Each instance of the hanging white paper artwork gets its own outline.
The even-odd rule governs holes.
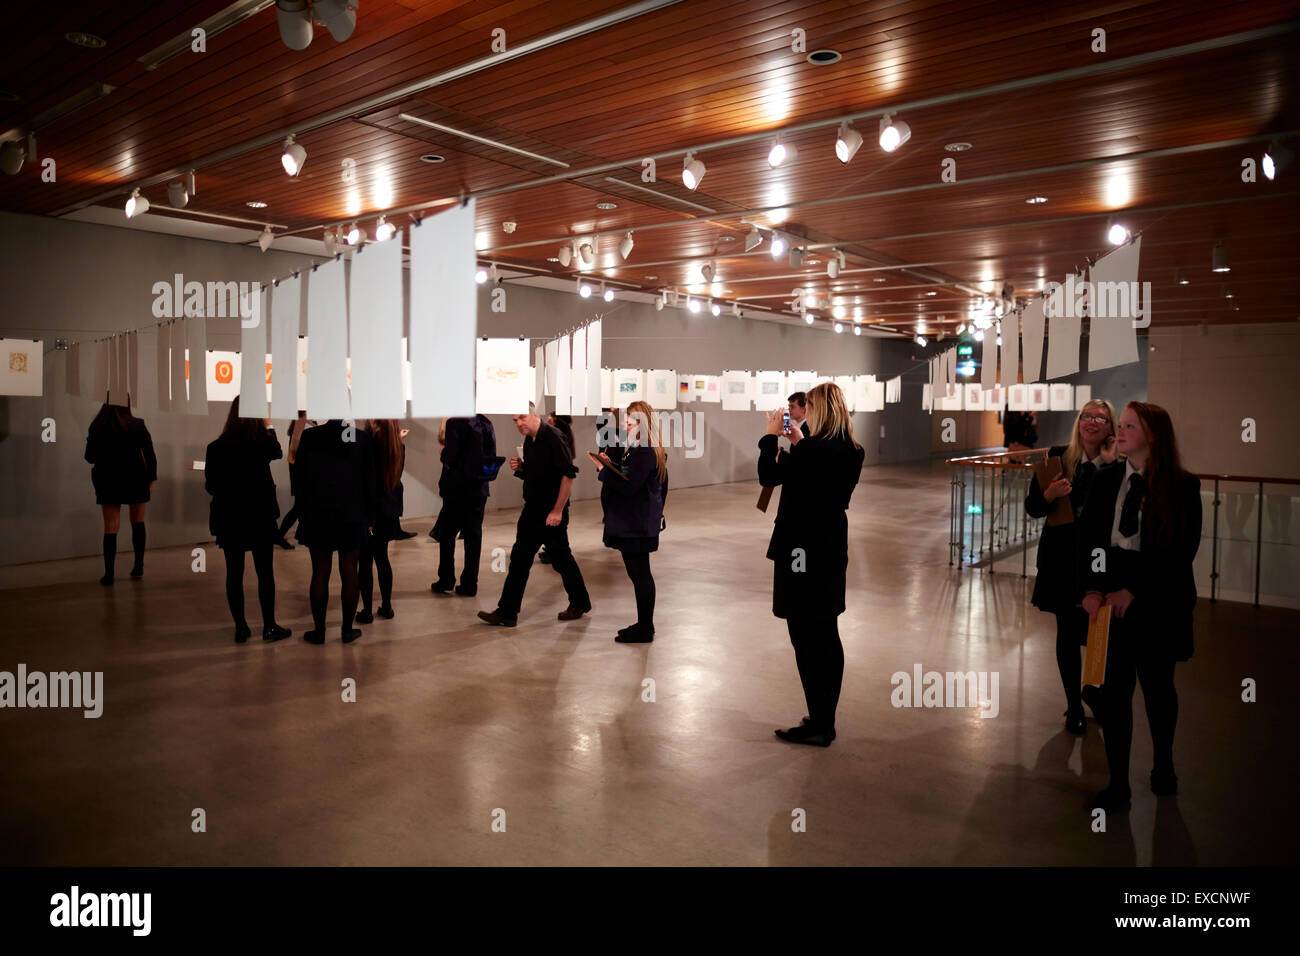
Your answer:
[[[784,390],[786,397],[797,392],[808,392],[819,380],[816,371],[789,371],[786,376],[786,384]]]
[[[696,376],[702,402],[717,403],[722,402],[721,383],[721,377],[714,375]]]
[[[402,337],[402,251],[400,242],[381,242],[364,245],[352,258],[349,288],[349,355],[351,359],[351,400],[353,417],[358,418],[400,419],[405,417],[406,406],[402,391],[400,341]],[[283,281],[273,295],[273,310],[281,288]]]
[[[311,277],[312,291],[308,298],[308,342],[306,404],[307,418],[321,422],[336,419],[346,420],[352,418],[347,383],[347,319],[343,259],[334,259],[319,265]],[[412,280],[414,289],[416,269],[413,255]],[[422,373],[417,379],[428,373],[425,366],[420,366]]]
[[[475,399],[478,287],[474,281],[476,265],[475,236],[475,199],[464,204],[425,218],[407,231],[410,253],[409,357],[413,368],[411,414],[417,418],[465,417],[474,413]],[[312,301],[319,276],[319,269],[312,277]],[[389,241],[400,246],[400,235]]]
[[[1082,410],[1087,403],[1091,400],[1091,385],[1077,385],[1075,388],[1075,410]]]
[[[68,395],[74,397],[79,397],[81,392],[80,375],[80,348],[79,343],[73,343],[69,346],[65,367],[66,390]]]
[[[985,390],[992,389],[997,383],[998,359],[997,334],[990,330],[984,336],[981,358],[981,387]]]
[[[1012,310],[1006,314],[1002,320],[1002,335],[1003,343],[1000,349],[1001,357],[998,380],[1001,385],[1006,386],[1018,383],[1019,378],[1020,314]]]
[[[874,380],[874,376],[868,375],[858,375],[854,380],[854,407],[857,411],[864,412],[876,411],[871,404],[871,384]]]
[[[586,392],[589,415],[595,415],[608,406],[601,403],[606,396],[602,388],[601,366],[602,360],[602,324],[600,320],[595,320],[586,326],[586,353],[587,375]]]
[[[480,414],[519,415],[527,412],[530,395],[528,342],[517,338],[479,339],[476,360],[476,412]]]
[[[849,412],[855,412],[857,403],[857,395],[853,376],[846,375],[844,376],[835,376],[832,381],[840,390],[845,401],[846,407]]]
[[[138,407],[140,399],[138,342],[138,333],[133,330],[127,336],[128,394],[133,407]]]
[[[95,342],[92,393],[90,397],[97,403],[102,403],[106,401],[108,389],[108,379],[109,361],[108,340]]]
[[[272,292],[271,332],[271,398],[269,415],[251,415],[245,417],[269,417],[283,420],[296,419],[298,408],[296,363],[301,302],[304,286],[301,276],[282,280]],[[244,406],[241,386],[241,415]]]
[[[1029,386],[1025,384],[1015,384],[1007,387],[1007,404],[1008,410],[1021,412],[1029,410]]]
[[[241,390],[242,366],[239,353],[222,350],[209,350],[206,354],[205,368],[207,393],[209,401],[227,403],[240,396],[240,417],[267,417],[264,415],[244,415],[244,403]],[[254,381],[258,384],[262,384],[255,375]],[[262,385],[263,397],[265,389]]]
[[[587,390],[588,379],[587,358],[587,339],[586,328],[582,327],[573,333],[571,339],[571,373],[570,377],[571,415],[584,415],[591,414],[588,409]]]
[[[936,407],[943,411],[963,411],[963,387],[955,385],[943,385],[943,389],[946,394],[940,395],[936,402]]]
[[[208,411],[205,368],[206,342],[206,319],[201,316],[190,316],[185,321],[186,337],[188,356],[187,360],[189,391],[188,413],[206,416]]]
[[[752,407],[752,375],[749,371],[731,370],[724,371],[721,377],[721,395],[722,411],[750,411]]]
[[[238,375],[241,416],[251,418],[266,418],[269,414],[261,357],[268,350],[268,326],[273,317],[270,308],[271,285],[261,288],[258,307],[251,310],[253,314],[249,319],[241,321],[239,359],[240,370]],[[257,324],[250,328],[244,324],[255,320]],[[275,288],[275,296],[279,297],[279,287]],[[286,289],[286,305],[289,294]]]
[[[875,412],[883,411],[885,403],[885,382],[881,381],[877,381],[873,379],[870,383],[868,399],[868,407],[864,410]],[[864,411],[860,406],[858,411]]]
[[[545,379],[544,394],[548,396],[554,396],[556,392],[558,373],[558,340],[552,340],[545,343],[544,356]]]
[[[1151,315],[1149,295],[1142,294],[1143,287],[1137,281],[1141,244],[1141,235],[1097,261],[1090,269],[1092,296],[1089,312],[1088,371],[1138,362],[1137,327],[1149,327]]]
[[[1068,384],[1052,383],[1049,387],[1049,411],[1069,411],[1074,409],[1073,390],[1072,386]]]
[[[306,374],[308,351],[309,351],[308,340],[306,336],[299,336],[297,344],[296,376],[298,409],[306,410],[307,380]]]
[[[656,410],[671,410],[676,407],[677,399],[677,375],[674,370],[660,369],[652,369],[647,372],[645,381],[646,395],[646,401]]]
[[[126,401],[126,394],[122,365],[120,358],[120,336],[114,336],[107,341],[108,371],[108,403],[112,405],[124,405]]]
[[[1045,411],[1049,410],[1049,389],[1047,384],[1043,383],[1032,383],[1028,386],[1029,396],[1029,410],[1034,411]]]
[[[600,371],[600,383],[601,405],[603,410],[611,410],[614,408],[613,391],[613,369],[603,368]]]
[[[1020,318],[1022,341],[1022,376],[1025,384],[1040,381],[1042,368],[1042,350],[1044,334],[1044,298],[1035,295],[1022,311]]]
[[[642,369],[632,369],[620,368],[613,371],[612,388],[613,392],[611,410],[620,409],[625,409],[630,402],[645,400],[644,373]]]
[[[171,325],[170,345],[171,381],[171,391],[172,411],[182,413],[187,409],[189,388],[188,375],[188,355],[183,321]]]
[[[572,415],[572,391],[571,382],[572,372],[570,339],[569,335],[563,335],[556,341],[555,398],[553,407],[556,414]]]
[[[934,386],[929,383],[923,384],[921,403],[922,410],[933,413],[934,401],[933,395],[934,391]]]
[[[901,375],[887,380],[886,385],[886,394],[885,399],[887,403],[897,403],[901,401]]]
[[[34,340],[0,338],[0,395],[27,396],[43,396],[43,340]]]
[[[688,374],[679,374],[678,379],[678,403],[686,403],[698,401],[695,388],[695,376]]]
[[[967,383],[963,388],[964,409],[968,411],[980,411],[984,410],[985,400],[985,393],[981,383],[971,384]]]
[[[985,393],[984,404],[985,410],[996,411],[1000,411],[1005,407],[1006,403],[1007,387],[1002,385],[997,385]]]
[[[155,347],[156,355],[155,364],[157,403],[155,407],[159,411],[171,411],[171,371],[170,348],[170,323],[158,326],[156,330]]]
[[[775,370],[764,370],[755,373],[754,388],[754,403],[759,410],[766,411],[782,408],[788,406],[787,397],[790,393],[785,391],[786,377],[784,372]]]
[[[539,346],[534,349],[534,360],[533,371],[530,377],[532,385],[532,400],[536,410],[543,410],[545,406],[544,393],[545,373],[544,346]]]

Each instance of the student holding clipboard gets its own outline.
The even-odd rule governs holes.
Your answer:
[[[1087,728],[1081,697],[1080,645],[1085,643],[1089,618],[1081,609],[1080,559],[1076,517],[1082,512],[1091,479],[1101,467],[1116,460],[1114,431],[1115,409],[1107,400],[1095,399],[1086,403],[1076,418],[1068,446],[1052,446],[1046,460],[1035,467],[1024,505],[1029,516],[1048,519],[1038,543],[1037,572],[1032,599],[1033,606],[1056,616],[1056,657],[1067,700],[1066,727],[1070,733],[1083,734]]]

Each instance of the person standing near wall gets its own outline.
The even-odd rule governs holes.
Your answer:
[[[279,507],[269,463],[280,458],[283,452],[268,420],[240,418],[238,396],[232,403],[221,435],[207,446],[205,457],[205,488],[211,496],[209,527],[223,553],[226,566],[226,597],[234,621],[236,643],[244,644],[251,635],[244,613],[243,579],[246,553],[251,551],[258,583],[258,595],[263,624],[262,637],[267,643],[290,637],[292,632],[275,623],[275,588],[272,558]]]
[[[84,458],[93,465],[91,476],[97,503],[101,506],[104,524],[103,543],[104,576],[99,580],[102,585],[113,585],[115,560],[122,505],[128,505],[135,562],[129,575],[134,579],[142,578],[146,538],[145,507],[157,478],[157,462],[150,434],[143,421],[131,414],[129,405],[121,406],[104,403],[89,427]]]
[[[388,552],[390,542],[401,534],[400,521],[404,508],[404,491],[401,479],[404,467],[405,450],[402,438],[405,433],[392,419],[376,419],[369,422],[376,498],[372,508],[373,528],[364,538],[359,558],[359,586],[362,609],[355,620],[365,625],[373,621],[372,607],[374,580],[377,571],[381,603],[376,613],[380,618],[391,619],[395,616],[391,604],[393,572]]]
[[[1081,695],[1080,647],[1087,642],[1088,617],[1078,605],[1081,597],[1079,522],[1092,479],[1100,468],[1116,460],[1114,425],[1117,416],[1114,407],[1105,399],[1094,399],[1086,403],[1076,418],[1069,445],[1051,447],[1047,457],[1061,459],[1061,474],[1044,491],[1032,475],[1023,507],[1033,518],[1046,518],[1060,498],[1069,498],[1075,521],[1043,527],[1037,550],[1037,572],[1032,599],[1033,606],[1056,616],[1056,658],[1067,700],[1066,727],[1069,732],[1082,735],[1087,730]]]
[[[485,415],[477,415],[471,418],[448,418],[440,428],[442,470],[438,487],[442,507],[431,535],[439,542],[440,552],[437,580],[431,584],[431,590],[439,595],[453,591],[458,595],[471,597],[476,595],[481,549],[483,520],[490,481],[495,477],[501,461],[497,456],[494,427]],[[464,563],[460,584],[456,586],[455,565],[455,549],[458,535],[464,538]]]
[[[792,426],[798,427],[801,432],[802,437],[806,438],[810,436],[810,430],[807,421],[807,397],[805,392],[798,391],[789,396],[788,401],[789,414]]]
[[[766,434],[759,440],[758,476],[763,487],[782,486],[779,507],[766,556],[774,562],[773,615],[786,620],[810,714],[802,725],[774,732],[779,738],[791,742],[828,747],[835,738],[835,716],[842,683],[844,657],[836,620],[844,612],[848,561],[847,508],[860,477],[866,453],[853,437],[851,421],[841,389],[832,383],[822,383],[807,392],[809,438],[792,421],[790,430],[783,427],[783,411],[770,412]],[[778,437],[784,435],[792,442],[789,454],[779,454]]]
[[[297,419],[287,427],[287,449],[286,458],[290,475],[290,486],[293,488],[296,454],[303,430],[316,424],[307,420],[305,410],[299,410]],[[295,546],[286,539],[288,532],[298,520],[298,509],[295,501],[279,526],[277,541],[278,546],[285,550],[293,550]]]

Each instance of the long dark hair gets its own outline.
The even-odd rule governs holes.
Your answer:
[[[1143,521],[1147,531],[1161,543],[1169,543],[1176,533],[1170,504],[1177,485],[1185,473],[1170,415],[1163,407],[1148,402],[1130,401],[1126,407],[1134,411],[1143,429],[1148,445],[1148,458],[1143,473],[1146,489],[1143,504]]]
[[[134,417],[131,413],[129,406],[115,405],[104,403],[89,427],[89,431],[93,433],[109,432],[124,434],[128,429]]]
[[[239,410],[240,400],[237,396],[232,402],[220,437],[241,441],[255,441],[265,432],[266,427],[264,419],[242,418]]]
[[[399,428],[396,421],[389,419],[371,419],[370,428],[376,437],[382,465],[382,478],[384,490],[390,491],[396,487],[401,477],[403,464],[402,460],[403,454]]]

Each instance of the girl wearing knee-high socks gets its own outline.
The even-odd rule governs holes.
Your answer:
[[[84,458],[93,465],[91,479],[104,519],[103,556],[105,573],[100,581],[103,585],[114,584],[114,567],[122,505],[128,505],[135,562],[129,575],[135,579],[142,577],[146,538],[145,523],[145,505],[150,499],[152,487],[157,478],[157,463],[151,437],[143,421],[133,416],[129,407],[104,403],[90,425]]]
[[[362,610],[357,616],[357,621],[364,624],[373,621],[372,607],[374,579],[377,571],[381,603],[376,613],[380,618],[390,619],[394,617],[391,601],[393,573],[388,551],[389,543],[401,534],[400,519],[403,513],[403,487],[401,481],[404,465],[404,447],[398,425],[394,420],[372,420],[370,424],[376,498],[373,508],[374,520],[373,531],[365,537],[360,556],[359,579]]]
[[[238,397],[232,403],[221,436],[207,446],[205,458],[205,488],[212,497],[210,508],[210,527],[225,558],[227,600],[235,625],[235,643],[245,643],[252,634],[244,614],[243,580],[246,554],[251,552],[258,584],[258,596],[263,623],[262,640],[270,642],[290,637],[291,631],[275,624],[275,588],[272,557],[278,535],[276,520],[280,512],[269,463],[280,458],[282,450],[268,420],[240,418]]]
[[[361,636],[361,631],[353,626],[359,594],[358,557],[364,539],[374,522],[375,480],[369,432],[355,423],[335,419],[304,431],[298,448],[295,496],[300,513],[297,540],[311,550],[312,576],[309,595],[314,628],[303,635],[306,642],[324,644],[331,561],[336,553],[341,582],[343,642],[350,643]]]
[[[1081,608],[1080,559],[1077,528],[1091,480],[1102,466],[1116,459],[1114,431],[1117,414],[1112,404],[1102,399],[1092,399],[1077,414],[1069,445],[1051,447],[1048,456],[1061,459],[1061,475],[1044,490],[1031,478],[1024,506],[1030,517],[1044,518],[1057,507],[1057,500],[1068,496],[1076,521],[1044,527],[1038,544],[1037,573],[1032,599],[1033,606],[1056,616],[1056,658],[1066,697],[1066,728],[1073,734],[1083,734],[1087,726],[1080,694],[1081,682],[1080,647],[1086,643],[1088,618]]]
[[[626,411],[625,422],[628,445],[621,459],[622,477],[610,466],[611,460],[604,450],[599,455],[598,475],[606,504],[604,518],[604,545],[620,551],[635,594],[637,613],[637,623],[618,631],[615,641],[622,643],[648,643],[654,638],[655,583],[650,570],[650,554],[657,550],[667,481],[666,453],[652,407],[645,401],[630,403]]]
[[[1161,796],[1177,794],[1177,779],[1173,763],[1173,740],[1179,707],[1173,680],[1176,662],[1189,660],[1193,652],[1193,612],[1197,594],[1192,565],[1199,546],[1202,514],[1199,480],[1183,469],[1170,416],[1159,405],[1130,401],[1120,418],[1116,434],[1117,449],[1127,460],[1103,468],[1092,481],[1080,531],[1086,551],[1084,610],[1093,618],[1103,604],[1112,608],[1103,687],[1085,687],[1085,697],[1102,727],[1110,774],[1109,785],[1097,795],[1092,805],[1111,811],[1126,809],[1130,801],[1129,766],[1133,721],[1132,701],[1137,682],[1141,682],[1155,757],[1150,775],[1150,790]]]
[[[783,486],[767,557],[774,562],[773,613],[787,623],[809,712],[802,725],[775,732],[778,737],[791,742],[827,746],[835,739],[835,715],[841,687],[844,659],[836,618],[844,612],[848,558],[846,510],[861,473],[866,453],[853,437],[850,417],[841,390],[832,383],[819,384],[806,394],[808,438],[799,427],[783,428],[783,408],[769,413],[767,433],[759,441],[758,477],[763,487]],[[790,453],[779,453],[778,438],[783,435],[791,441]]]

